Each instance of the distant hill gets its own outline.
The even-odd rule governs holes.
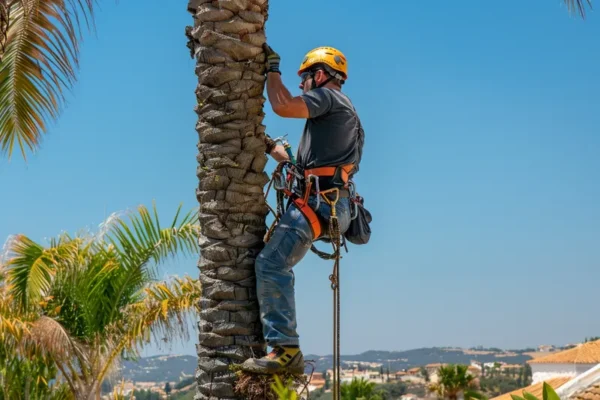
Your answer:
[[[131,380],[135,382],[179,382],[180,380],[194,375],[197,365],[197,357],[186,355],[162,355],[153,357],[141,358],[136,362],[127,361],[122,364],[120,371],[120,376],[126,380]]]
[[[342,362],[381,363],[386,370],[388,366],[392,372],[433,363],[457,363],[468,364],[472,361],[483,362],[503,362],[511,364],[522,364],[533,358],[525,352],[533,350],[531,349],[505,351],[498,349],[468,349],[434,347],[414,349],[405,351],[369,351],[355,355],[341,355]],[[164,355],[145,358],[141,358],[138,362],[125,362],[120,370],[122,378],[138,382],[178,382],[183,379],[194,375],[197,365],[197,357],[188,355]],[[315,362],[315,371],[320,372],[333,366],[333,359],[331,355],[323,356],[309,354],[304,356],[306,361],[311,360]],[[307,372],[311,371],[307,367]]]
[[[342,363],[351,361],[375,363],[382,363],[385,369],[389,366],[391,372],[433,363],[453,363],[470,364],[472,360],[485,363],[490,362],[503,362],[511,364],[522,364],[533,357],[524,354],[525,350],[519,350],[503,351],[499,349],[489,349],[485,350],[475,349],[464,349],[432,347],[434,348],[423,348],[404,351],[369,351],[356,355],[345,355],[341,356]],[[311,355],[305,355],[305,360],[312,360],[316,362],[315,371],[320,372],[333,366],[333,357],[330,355],[325,356]]]

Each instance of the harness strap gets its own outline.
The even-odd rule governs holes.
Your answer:
[[[305,217],[309,223],[315,240],[321,236],[322,230],[321,223],[316,213],[308,204],[303,198],[293,196],[292,201],[296,206],[299,210]]]
[[[354,168],[354,164],[347,164],[337,167],[333,167],[329,166],[323,167],[319,167],[305,170],[304,173],[305,178],[308,178],[308,176],[313,175],[320,177],[332,177],[336,175],[338,168],[341,172],[341,178],[345,185],[348,182],[350,174]]]

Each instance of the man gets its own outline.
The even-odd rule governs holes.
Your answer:
[[[306,172],[322,167],[337,167],[335,176],[322,176],[318,178],[320,191],[336,187],[340,188],[340,198],[335,206],[341,234],[346,231],[351,221],[350,208],[346,182],[358,169],[364,141],[364,133],[357,114],[349,98],[340,91],[347,78],[347,60],[341,52],[329,47],[320,47],[309,52],[302,62],[298,73],[301,78],[300,88],[304,93],[294,98],[281,81],[280,56],[265,44],[268,97],[274,112],[281,117],[307,119],[297,152],[297,165],[300,170]],[[278,224],[266,246],[258,256],[255,264],[259,305],[265,340],[273,350],[264,358],[247,360],[241,367],[245,370],[258,373],[277,373],[287,371],[300,374],[304,372],[304,359],[299,347],[295,308],[293,268],[306,254],[315,238],[310,222],[293,202]],[[313,192],[309,198],[309,204],[322,222],[323,230],[326,236],[331,209],[327,202],[320,200],[318,210],[316,196]],[[277,161],[289,160],[285,150],[266,135],[267,152]]]

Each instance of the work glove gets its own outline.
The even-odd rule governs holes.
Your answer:
[[[264,138],[264,142],[266,146],[265,154],[270,154],[276,146],[277,144],[269,135],[265,133]]]
[[[274,51],[270,46],[265,43],[263,45],[263,49],[266,55],[266,72],[273,72],[281,74],[279,67],[280,63],[280,58],[279,54]]]

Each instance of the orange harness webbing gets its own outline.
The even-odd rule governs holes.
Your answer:
[[[311,192],[312,186],[312,180],[310,179],[312,176],[319,177],[331,177],[335,175],[338,167],[317,167],[319,168],[308,169],[304,171],[304,175],[306,183],[306,187],[302,198],[294,196],[290,196],[293,202],[300,211],[306,218],[310,225],[313,235],[313,240],[315,240],[321,236],[322,230],[321,223],[316,213],[308,204],[308,198]],[[349,164],[340,166],[342,179],[345,185],[348,183],[350,173],[354,167],[354,164]],[[317,196],[326,194],[330,190],[317,193]]]

